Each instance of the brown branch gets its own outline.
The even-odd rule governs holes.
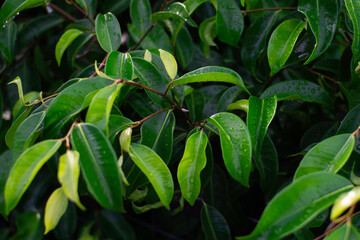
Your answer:
[[[50,2],[49,4],[49,8],[50,6],[51,8],[59,13],[65,18],[73,22],[77,22],[78,20],[71,15],[69,14],[65,11],[60,8],[54,4]]]
[[[316,75],[324,78],[325,79],[326,79],[334,83],[339,84],[339,82],[330,77],[323,74],[314,70],[306,68],[300,68],[288,67],[295,70],[304,71],[306,71]]]
[[[170,110],[175,108],[174,104],[173,106],[167,107],[169,108],[162,109],[144,118],[137,122],[136,122],[137,124],[132,125],[131,128],[133,128],[137,127],[147,120],[165,111]]]
[[[94,19],[91,19],[87,13],[87,12],[74,2],[72,1],[71,0],[71,4],[78,10],[90,21],[93,26],[95,26],[95,24],[93,20]]]
[[[98,69],[99,69],[100,72],[105,66],[106,61],[108,57],[109,53],[107,53],[107,54],[100,65]],[[97,76],[96,70],[89,78],[93,78],[93,77]]]
[[[147,36],[154,27],[155,27],[156,23],[152,23],[152,24],[147,30],[136,44],[134,47],[129,49],[128,52],[131,50],[135,50],[139,47],[142,42]]]
[[[250,13],[255,12],[266,11],[281,10],[297,10],[297,7],[274,7],[270,8],[266,8],[254,9],[246,10],[242,10],[242,13]]]

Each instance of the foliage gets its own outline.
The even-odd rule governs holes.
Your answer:
[[[356,210],[360,195],[360,140],[360,2],[356,0],[273,0],[187,0],[183,1],[115,0],[52,0],[5,0],[0,11],[0,79],[2,86],[0,94],[0,107],[2,114],[0,121],[0,239],[261,239],[357,239],[360,235],[360,218]]]

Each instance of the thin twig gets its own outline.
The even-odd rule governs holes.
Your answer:
[[[249,13],[256,12],[265,11],[280,10],[297,10],[297,7],[274,7],[270,8],[266,8],[254,9],[246,10],[242,10],[242,13]]]
[[[295,70],[304,71],[306,71],[321,77],[330,81],[337,84],[341,84],[339,82],[330,77],[323,74],[312,69],[304,68],[298,68],[288,67]]]
[[[60,8],[54,4],[50,2],[49,4],[49,8],[50,6],[51,8],[59,13],[67,19],[73,22],[77,22],[78,20],[69,14],[65,11]]]
[[[143,35],[133,48],[131,48],[131,50],[135,50],[139,47],[142,42],[147,36],[154,27],[155,27],[156,23],[152,23],[151,25]]]
[[[100,72],[105,66],[106,61],[108,57],[109,53],[107,53],[107,54],[100,65],[98,69],[99,69]],[[97,76],[96,70],[89,78],[93,78],[93,77]]]
[[[95,25],[94,21],[90,18],[86,11],[76,4],[75,2],[71,1],[71,4],[78,10],[90,21],[93,26],[95,26]]]
[[[137,124],[132,125],[131,128],[133,128],[137,127],[147,120],[165,111],[170,110],[175,108],[175,106],[170,106],[170,107],[162,109],[144,118],[137,122],[135,123]]]

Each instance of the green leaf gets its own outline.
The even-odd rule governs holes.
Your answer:
[[[141,58],[133,58],[134,63],[134,67],[135,73],[139,78],[142,84],[155,90],[159,92],[164,93],[166,92],[167,83],[169,83],[167,81],[158,68],[153,64]],[[169,106],[169,102],[165,99],[157,94],[148,90],[145,90],[148,96],[160,107],[167,107]]]
[[[273,85],[266,89],[262,94],[260,98],[264,99],[265,97],[277,95],[277,101],[290,100],[300,100],[308,102],[313,102],[321,104],[327,106],[331,105],[332,100],[326,91],[322,88],[316,84],[306,80],[292,80],[288,81],[284,81]]]
[[[44,110],[44,112],[34,113],[36,114],[31,114],[28,118],[24,120],[16,131],[13,141],[12,156],[15,161],[21,154],[21,153],[34,143],[36,139],[40,133],[39,129],[42,123],[46,113]]]
[[[317,216],[320,213],[332,205],[338,196],[352,188],[351,183],[343,177],[332,173],[312,173],[293,182],[282,190],[269,202],[262,215],[257,225],[254,230],[250,235],[236,238],[240,240],[251,239],[266,239],[271,240],[280,239],[298,230],[304,226]]]
[[[66,57],[67,55],[67,60],[70,66],[74,66],[76,60],[79,55],[81,56],[82,53],[79,53],[81,49],[83,49],[90,40],[93,39],[94,35],[90,33],[83,33],[73,41],[69,46],[67,50]]]
[[[360,187],[356,187],[350,191],[339,196],[334,203],[334,204],[331,211],[330,219],[333,221],[343,214],[345,210],[346,210],[355,204],[360,200]]]
[[[120,78],[129,81],[133,79],[134,73],[134,67],[132,59],[130,54],[128,53],[123,54],[123,53],[116,51],[112,51],[109,55],[106,62],[105,69],[105,74],[109,76],[117,79]]]
[[[351,134],[340,134],[324,140],[316,145],[305,155],[300,164],[294,176],[294,180],[295,179],[313,172],[322,171],[337,173],[345,164],[350,156],[353,150],[355,142],[355,137]]]
[[[110,85],[113,81],[105,79],[98,77],[82,80],[71,85],[64,89],[50,104],[45,117],[44,123],[44,127],[46,131],[47,136],[53,137],[57,134],[64,124],[68,121],[74,116],[89,105],[92,98],[96,93],[99,89],[103,88],[108,85]]]
[[[0,50],[2,53],[5,59],[8,63],[11,63],[14,59],[14,49],[17,31],[17,26],[15,23],[11,22],[4,30],[0,31]],[[1,30],[1,26],[0,28]]]
[[[197,122],[203,120],[204,116],[204,112],[203,114],[205,103],[205,96],[202,92],[198,91],[194,91],[187,95],[186,94],[185,100],[189,113],[190,118],[193,122]]]
[[[269,65],[271,69],[271,76],[280,71],[285,64],[291,53],[300,34],[306,25],[306,22],[301,21],[297,19],[288,19],[283,22],[275,29],[270,38],[268,45],[267,53],[268,57]]]
[[[175,125],[175,116],[171,110],[158,114],[144,122],[141,127],[141,144],[149,147],[155,151],[161,158],[165,163],[165,164],[169,164],[172,156],[173,148],[173,137]]]
[[[186,68],[191,62],[193,60],[194,54],[194,42],[192,38],[190,33],[185,26],[183,26],[176,37],[175,48],[176,53],[179,64],[182,68]],[[165,49],[164,47],[161,48]]]
[[[277,13],[271,14],[273,13],[268,13],[256,19],[250,26],[246,32],[243,42],[243,46],[241,52],[241,58],[244,65],[249,69],[251,73],[255,74],[256,70],[256,64],[257,60],[261,54],[266,48],[268,36],[273,27],[277,21],[279,14]]]
[[[27,239],[31,240],[42,239],[43,237],[44,230],[42,229],[44,228],[42,223],[41,222],[41,216],[39,212],[31,211],[21,212],[15,219],[16,228],[17,230],[15,235],[13,235],[11,239]]]
[[[164,206],[162,202],[160,200],[159,202],[148,204],[147,204],[143,206],[137,206],[133,201],[132,203],[132,207],[135,213],[138,214],[144,213],[153,209],[157,209],[162,207]]]
[[[246,87],[245,86],[241,77],[238,73],[228,68],[216,66],[207,66],[190,72],[186,74],[175,80],[174,80],[173,84],[176,85],[192,83],[201,82],[224,82],[234,84],[241,87],[242,88],[247,92],[250,94]]]
[[[248,128],[251,138],[252,146],[254,154],[254,158],[257,163],[257,166],[260,166],[259,158],[262,145],[264,139],[268,128],[271,122],[275,115],[276,111],[277,104],[277,100],[276,96],[267,97],[263,99],[260,99],[252,95],[249,100],[249,108],[247,116],[247,124]]]
[[[212,17],[207,19],[200,24],[199,31],[199,35],[202,42],[210,46],[217,46],[215,42],[214,43],[214,38],[215,38],[217,33],[216,30],[216,17]]]
[[[97,0],[75,0],[80,6],[81,7],[86,11],[90,18],[93,18],[94,16],[94,12],[96,11],[97,5]]]
[[[121,43],[121,35],[122,37],[120,25],[116,17],[116,16],[111,13],[107,13],[106,15],[98,14],[95,21],[95,27],[96,35],[100,45],[105,51],[109,53],[113,51],[115,51],[120,47]]]
[[[230,240],[231,238],[231,233],[228,225],[225,218],[222,215],[222,214],[213,207],[207,204],[204,204],[201,210],[201,223],[203,231],[205,234],[207,240]]]
[[[63,34],[56,45],[55,54],[58,65],[60,66],[61,63],[61,59],[65,51],[70,44],[72,42],[82,33],[80,30],[74,29],[70,29]]]
[[[360,57],[360,16],[359,18],[360,10],[360,2],[356,0],[344,0],[347,11],[348,12],[353,25],[354,31],[354,36],[352,46],[352,50],[354,58],[354,62],[357,63],[357,62]]]
[[[16,16],[18,12],[28,9],[36,7],[45,4],[46,0],[5,0],[5,1],[2,6],[0,12],[0,27],[4,26],[5,28],[8,21],[12,21],[12,17]]]
[[[120,0],[122,1],[116,0],[105,0],[104,3],[104,11],[107,12],[111,12],[116,15],[124,11],[128,8],[130,4],[130,0]]]
[[[168,6],[166,10],[157,12],[151,15],[151,20],[154,22],[170,19],[176,19],[178,20],[187,22],[190,26],[195,27],[197,27],[197,24],[191,19],[190,15],[187,10],[185,5],[184,4],[179,2],[175,2]]]
[[[25,109],[25,111],[15,120],[14,120],[11,126],[6,133],[5,138],[5,142],[7,146],[11,149],[13,148],[14,138],[17,131],[19,127],[28,116],[30,114],[31,110],[34,107],[32,107]]]
[[[360,105],[357,106],[350,110],[341,122],[340,126],[337,132],[337,134],[347,133],[351,133],[355,131],[360,125]]]
[[[159,48],[160,57],[170,78],[173,79],[176,77],[178,68],[176,60],[172,54],[164,50],[160,49]]]
[[[6,181],[10,172],[12,163],[11,150],[7,150],[0,155],[0,167],[1,165],[0,172],[0,214],[6,219],[7,217],[5,213],[5,207],[4,192]]]
[[[177,174],[178,180],[182,194],[185,200],[187,200],[192,207],[200,193],[201,187],[201,182],[200,175],[201,171],[205,168],[206,164],[206,156],[205,151],[207,144],[208,140],[206,135],[202,130],[193,134],[187,139],[185,148],[183,156],[180,162],[178,167]]]
[[[259,160],[255,162],[256,166],[259,171],[261,179],[260,180],[260,185],[264,192],[265,191],[269,191],[275,182],[278,174],[279,168],[278,156],[276,148],[270,137],[266,134],[265,136],[262,147],[260,151]]]
[[[251,157],[252,155],[251,138],[247,127],[241,118],[231,113],[219,113],[214,115],[207,119],[208,122],[218,128],[220,135],[220,140],[221,144],[222,154],[227,170],[231,176],[233,178],[238,181],[245,186],[249,188],[249,182],[248,184],[251,168]]]
[[[111,239],[126,240],[135,240],[135,233],[131,226],[124,218],[121,214],[113,212],[106,210],[102,210],[100,213],[100,218],[99,223],[104,234]]]
[[[133,24],[138,31],[139,31],[140,35],[143,35],[145,33],[152,23],[150,18],[151,12],[151,8],[149,0],[131,0],[130,5],[130,17]]]
[[[111,110],[113,106],[115,100],[118,95],[120,90],[123,85],[121,84],[115,84],[106,87],[98,91],[92,100],[89,106],[86,116],[85,122],[93,124],[105,133],[106,136],[109,136],[109,128],[108,124]]]
[[[360,239],[360,234],[357,228],[355,227],[351,223],[347,223],[347,222],[333,231],[326,236],[325,240],[340,240],[338,239],[347,240],[355,240]]]
[[[237,47],[244,27],[244,18],[242,14],[238,5],[235,0],[216,0],[217,4],[216,25],[217,31],[217,35],[220,41],[228,44],[232,46]]]
[[[109,140],[110,138],[112,143],[113,142],[116,134],[132,125],[133,123],[131,120],[125,117],[117,115],[110,115],[109,122]]]
[[[326,2],[319,0],[314,1],[306,0],[300,0],[298,4],[298,11],[302,12],[307,18],[309,24],[314,35],[316,39],[316,43],[314,49],[308,60],[303,64],[307,64],[312,61],[326,51],[331,44],[337,29],[337,24],[340,11],[340,1],[336,0],[327,0]]]
[[[118,170],[116,154],[111,144],[102,131],[92,124],[83,123],[76,126],[71,133],[71,139],[73,147],[80,153],[80,164],[83,175],[89,190],[94,197],[103,207],[116,211],[123,211],[122,188],[122,183],[119,171]]]
[[[17,205],[20,199],[40,169],[54,153],[58,150],[61,145],[62,141],[60,140],[45,140],[29,148],[24,152],[21,155],[17,160],[13,166],[8,177],[5,188],[5,199],[6,205],[5,210],[5,214],[8,215],[13,208]]]
[[[174,192],[174,186],[172,177],[170,171],[166,165],[160,157],[150,148],[146,146],[139,144],[131,143],[130,150],[129,154],[133,161],[137,165],[150,181],[161,201],[168,210],[171,209],[169,205],[172,199]]]
[[[62,188],[58,188],[52,193],[47,202],[45,208],[44,220],[45,230],[44,235],[48,233],[50,231],[55,228],[59,221],[67,209],[68,201],[64,192]]]
[[[79,156],[79,152],[72,150],[73,151],[67,150],[65,154],[60,157],[57,176],[60,183],[62,187],[63,191],[67,198],[74,202],[81,210],[85,210],[85,207],[81,204],[78,193],[78,185],[80,173]]]
[[[209,0],[187,0],[184,2],[184,6],[185,5],[187,10],[190,15],[203,3],[207,2]]]

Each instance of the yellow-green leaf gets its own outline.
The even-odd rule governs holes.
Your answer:
[[[360,187],[356,187],[350,191],[346,193],[344,193],[337,198],[333,205],[330,217],[331,220],[333,220],[337,218],[347,209],[358,202],[360,199]]]
[[[167,72],[171,79],[174,79],[176,76],[178,68],[177,63],[173,55],[165,50],[159,49],[160,57],[164,65]]]
[[[65,212],[68,204],[68,201],[64,192],[62,188],[58,188],[52,193],[47,202],[45,208],[45,213],[44,220],[45,230],[44,234],[46,234],[53,229],[54,229]]]

